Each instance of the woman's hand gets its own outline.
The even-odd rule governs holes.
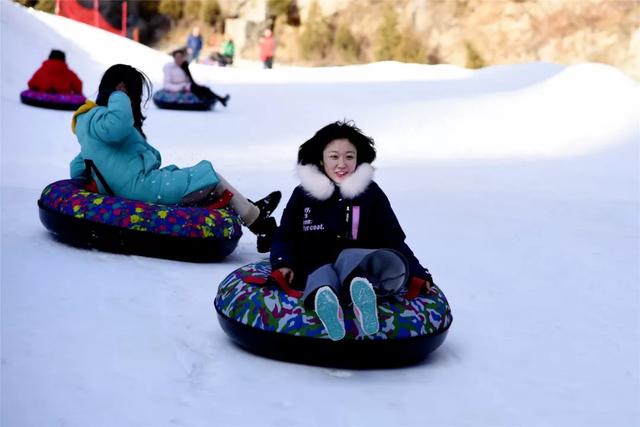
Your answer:
[[[280,272],[288,284],[291,285],[293,281],[294,277],[294,271],[289,268],[283,267],[276,270],[276,271]]]

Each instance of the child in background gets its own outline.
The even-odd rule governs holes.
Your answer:
[[[70,69],[66,63],[66,56],[63,51],[54,49],[50,53],[49,58],[43,62],[41,66],[34,74],[28,83],[29,89],[36,91],[61,94],[82,94],[83,84],[76,74]]]

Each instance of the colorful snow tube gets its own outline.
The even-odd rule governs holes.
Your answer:
[[[344,309],[346,337],[339,341],[332,341],[328,336],[320,320],[313,311],[305,308],[299,299],[288,295],[277,286],[254,284],[266,279],[271,271],[269,260],[264,260],[243,266],[230,274],[221,282],[214,304],[222,328],[236,344],[256,354],[277,359],[324,366],[355,368],[376,368],[409,365],[422,361],[430,353],[441,345],[445,339],[452,320],[451,310],[445,296],[438,287],[434,286],[431,292],[412,299],[396,296],[377,300],[381,331],[371,336],[363,335],[358,329],[353,310],[349,307]]]
[[[86,189],[86,181],[82,179],[60,180],[44,188],[38,203],[41,221],[45,227],[61,240],[78,246],[89,247],[112,252],[150,256],[198,262],[215,261],[224,258],[234,250],[242,233],[240,221],[234,211],[228,208],[217,209],[193,208],[149,203],[95,193]]]
[[[214,102],[202,100],[190,92],[173,92],[165,90],[158,90],[153,96],[153,102],[158,108],[165,109],[179,110],[196,111],[205,111],[210,110],[214,103]]]
[[[30,90],[26,90],[20,93],[21,102],[28,105],[50,109],[74,111],[84,104],[86,100],[85,96],[80,94],[62,94],[50,93]]]

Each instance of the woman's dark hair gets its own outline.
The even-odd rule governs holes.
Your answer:
[[[353,121],[337,121],[326,126],[317,131],[313,137],[300,146],[298,154],[298,163],[302,165],[313,164],[320,167],[323,157],[323,152],[326,146],[335,139],[347,139],[356,147],[357,153],[357,164],[366,163],[371,163],[375,160],[376,152],[374,145],[374,140],[370,137],[363,134]]]
[[[62,61],[63,62],[67,61],[66,60],[66,56],[64,52],[60,50],[54,49],[50,51],[49,58],[49,59],[53,59]]]
[[[152,89],[152,85],[148,77],[142,72],[131,66],[123,64],[117,64],[110,67],[104,74],[100,83],[96,100],[96,104],[102,106],[107,106],[110,95],[114,92],[120,83],[124,83],[129,99],[130,97],[134,121],[134,127],[138,130],[146,137],[142,129],[142,125],[146,117],[142,115],[141,108],[142,100],[144,92],[146,92],[144,103],[146,104]]]

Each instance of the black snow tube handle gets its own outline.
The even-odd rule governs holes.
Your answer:
[[[91,172],[93,171],[103,187],[109,196],[114,196],[113,192],[107,183],[105,179],[94,163],[92,159],[84,159],[87,177],[91,177]]]

